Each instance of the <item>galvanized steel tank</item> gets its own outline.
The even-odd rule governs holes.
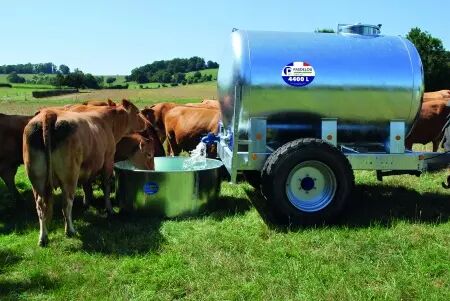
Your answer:
[[[383,36],[376,33],[367,35],[343,32],[337,34],[321,33],[267,32],[236,30],[231,33],[231,41],[220,65],[218,80],[218,90],[224,126],[233,129],[237,127],[235,139],[248,139],[249,118],[254,117],[267,117],[267,144],[280,144],[295,138],[308,137],[320,137],[320,123],[322,118],[337,118],[338,126],[338,143],[385,143],[389,133],[389,124],[391,120],[405,120],[407,133],[420,110],[424,86],[423,81],[423,70],[420,57],[414,45],[406,39],[398,36]],[[281,75],[287,67],[312,66],[314,77],[309,77],[309,84],[301,86],[290,86]]]

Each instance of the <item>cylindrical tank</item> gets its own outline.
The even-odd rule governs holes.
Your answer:
[[[224,126],[233,130],[237,126],[238,139],[248,139],[249,119],[253,117],[267,117],[267,131],[268,144],[283,143],[294,138],[309,137],[320,137],[321,129],[320,124],[322,118],[337,118],[338,126],[338,143],[384,143],[389,136],[389,124],[391,120],[404,120],[408,132],[420,110],[423,91],[423,69],[419,54],[413,44],[406,39],[398,36],[382,36],[372,30],[370,35],[350,33],[314,33],[270,32],[234,30],[231,35],[231,40],[220,64],[218,79],[218,90]]]

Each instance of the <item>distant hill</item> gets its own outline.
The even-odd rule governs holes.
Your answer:
[[[131,71],[131,75],[126,77],[126,81],[134,81],[140,84],[152,82],[169,83],[180,83],[187,82],[187,74],[193,72],[191,77],[194,77],[196,71],[199,71],[207,69],[216,69],[219,67],[218,63],[211,61],[206,61],[202,58],[195,56],[190,58],[177,58],[170,60],[165,60],[155,61],[150,64],[135,68]],[[212,80],[213,75],[209,76],[211,74],[201,74],[202,81]]]

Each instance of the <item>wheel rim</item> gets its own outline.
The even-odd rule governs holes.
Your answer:
[[[336,178],[332,170],[325,164],[319,161],[310,160],[302,162],[293,168],[289,174],[286,183],[286,193],[289,200],[297,209],[307,212],[313,212],[318,211],[324,208],[333,200],[337,186]]]

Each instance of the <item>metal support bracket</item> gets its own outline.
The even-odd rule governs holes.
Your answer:
[[[401,154],[405,152],[405,122],[403,121],[396,121],[394,120],[390,122],[390,132],[389,149],[389,153],[394,154]]]
[[[321,135],[322,140],[323,140],[335,146],[337,146],[337,119],[335,118],[323,118],[321,128],[322,128]]]

